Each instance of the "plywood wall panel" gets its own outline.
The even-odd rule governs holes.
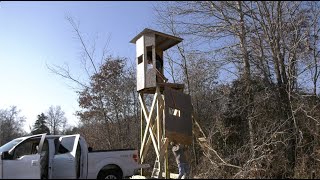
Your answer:
[[[164,123],[166,135],[170,140],[174,140],[178,143],[185,144],[190,144],[192,141],[192,108],[191,99],[190,95],[184,94],[183,92],[175,90],[169,88],[165,88],[164,93],[165,102]],[[172,114],[172,109],[176,109],[180,111],[180,116],[176,116]]]

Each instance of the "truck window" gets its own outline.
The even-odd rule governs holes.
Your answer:
[[[11,150],[11,148],[12,148],[19,143],[25,139],[20,138],[19,139],[15,139],[7,143],[0,147],[0,153],[2,153],[2,152]]]
[[[75,138],[76,137],[66,137],[62,139],[58,148],[57,152],[59,152],[56,154],[62,154],[67,153],[72,151],[73,149]]]
[[[21,143],[21,144],[18,145],[14,151],[14,159],[19,158],[25,155],[36,154],[37,154],[37,151],[36,146],[38,146],[40,142],[40,139],[32,139]]]

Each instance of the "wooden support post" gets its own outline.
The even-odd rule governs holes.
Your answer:
[[[140,141],[142,144],[143,132],[144,132],[143,129],[143,112],[141,107],[140,114],[140,118],[141,128],[140,126],[141,130],[140,132],[141,132],[140,136],[141,135],[140,139],[142,140]],[[140,156],[140,160],[141,162],[139,163],[143,164],[144,160],[144,156]],[[140,175],[143,176],[143,168],[141,168],[140,171]]]
[[[166,138],[163,138],[163,139],[162,143],[163,142],[161,146],[160,156],[159,158],[159,162],[160,164],[164,164],[165,165],[166,150],[168,146],[169,142],[170,141]],[[158,172],[160,173],[159,177],[162,177],[162,171]],[[166,168],[164,168],[165,174],[167,173],[166,170]]]
[[[168,146],[166,146],[165,155],[165,178],[168,179],[170,178],[169,166],[168,159]]]
[[[161,135],[161,129],[160,124],[162,120],[160,116],[160,110],[161,112],[159,99],[158,97],[157,106],[157,130],[158,128],[157,134],[158,146],[159,150],[160,150],[162,142],[161,143],[161,138],[160,133]],[[157,91],[156,93],[157,95],[159,91],[159,87],[157,87],[156,91]],[[159,92],[160,96],[161,96],[161,95]]]
[[[151,136],[149,136],[147,142],[145,146],[145,148],[141,156],[141,153],[140,155],[141,157],[145,157],[149,149],[151,141]],[[156,129],[154,125],[152,128],[153,132],[154,134],[156,130]]]
[[[157,102],[157,122],[156,120],[157,124],[157,133],[158,147],[159,153],[160,151],[159,155],[158,159],[159,159],[158,163],[159,173],[159,178],[160,176],[161,178],[163,165],[162,162],[160,161],[161,157],[161,151],[162,151],[161,147],[162,143],[160,135],[161,130],[160,125],[160,108],[159,99]],[[157,93],[158,91],[158,86],[157,88]]]

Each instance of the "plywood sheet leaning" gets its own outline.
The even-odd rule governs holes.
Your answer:
[[[166,88],[164,90],[165,106],[164,119],[165,135],[170,141],[174,141],[181,144],[190,145],[192,142],[192,108],[191,99],[190,95],[184,94],[183,92],[164,87]]]

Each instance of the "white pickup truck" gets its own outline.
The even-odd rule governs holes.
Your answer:
[[[0,178],[7,179],[80,179],[119,179],[129,177],[137,173],[137,169],[149,167],[147,165],[142,165],[138,164],[138,151],[133,149],[129,150],[115,150],[89,151],[86,141],[79,134],[73,135],[53,135],[39,134],[15,139],[0,147],[0,152],[1,156],[0,163]]]

